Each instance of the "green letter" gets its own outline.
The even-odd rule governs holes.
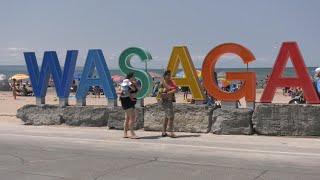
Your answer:
[[[141,88],[138,92],[137,95],[137,99],[142,99],[150,95],[153,86],[153,82],[151,77],[150,74],[141,69],[133,68],[130,63],[131,58],[135,55],[137,55],[141,60],[143,62],[150,60],[152,60],[152,57],[150,53],[146,50],[142,48],[132,47],[127,49],[122,52],[119,58],[119,67],[121,72],[125,74],[129,72],[134,72],[135,77],[138,78],[141,82]]]

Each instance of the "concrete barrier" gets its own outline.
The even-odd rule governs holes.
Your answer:
[[[68,106],[64,108],[57,105],[26,105],[17,110],[17,117],[21,119],[26,125],[59,125],[63,123],[72,126],[83,126],[96,127],[107,126],[113,129],[123,129],[124,117],[124,110],[120,107],[94,106]],[[135,129],[139,129],[143,128],[143,108],[135,108],[138,115],[135,124]]]
[[[65,108],[64,107],[62,117],[65,121],[66,124],[72,126],[84,126],[95,127],[106,126],[108,121],[109,111],[108,107],[102,106],[79,106],[71,107],[69,106]]]
[[[314,105],[306,104],[302,105],[282,104],[278,104],[264,103],[262,104],[257,104],[256,108],[253,115],[252,123],[255,130],[257,134],[265,135],[294,136],[320,136],[320,105]]]
[[[110,128],[114,129],[123,130],[123,126],[125,118],[125,113],[122,107],[115,107],[111,108],[110,106],[109,110],[109,114],[107,126]],[[144,109],[139,107],[136,107],[135,109],[136,115],[136,119],[134,128],[137,129],[142,129],[144,124]]]
[[[216,134],[245,134],[247,135],[255,133],[262,135],[293,136],[320,136],[320,105],[300,105],[278,104],[265,104],[256,104],[256,109],[253,111],[249,109],[230,109],[232,108],[210,110],[204,105],[182,104],[174,104],[174,110],[175,114],[174,127],[174,131],[191,132],[212,132]],[[27,125],[58,125],[64,123],[73,126],[107,126],[114,129],[123,129],[124,116],[124,112],[121,107],[93,106],[68,106],[64,108],[56,105],[26,105],[17,111],[17,117],[21,119]],[[153,104],[140,108],[136,108],[137,118],[135,124],[135,129],[143,129],[149,131],[161,131],[164,118],[164,112],[160,104]]]
[[[174,121],[174,131],[181,132],[206,132],[208,125],[208,114],[210,110],[204,105],[182,104],[174,104],[174,112],[175,116]],[[165,114],[160,104],[154,104],[145,106],[144,123],[144,130],[149,131],[161,131],[162,129]]]
[[[53,105],[39,105],[41,106],[35,105],[26,105],[21,108],[17,110],[17,118],[19,118],[27,125],[59,125],[63,123],[64,123],[64,119],[62,117],[63,108],[59,106]]]
[[[213,119],[212,132],[215,134],[236,135],[240,135],[242,134],[249,135],[253,133],[252,122],[251,123],[252,118],[253,110],[249,109],[242,109],[228,108],[226,109],[217,109],[213,111]]]

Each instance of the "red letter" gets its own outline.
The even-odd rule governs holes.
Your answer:
[[[264,91],[261,97],[260,101],[265,103],[269,103],[272,101],[277,87],[302,87],[306,99],[308,103],[318,103],[320,102],[317,94],[310,78],[307,70],[302,56],[296,42],[283,42],[275,63],[272,70],[271,74]],[[293,66],[298,77],[289,77],[283,78],[281,76],[289,57],[292,61]]]

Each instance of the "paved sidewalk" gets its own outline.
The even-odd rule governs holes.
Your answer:
[[[2,120],[0,124],[0,179],[8,180],[15,179],[45,180],[72,179],[99,179],[132,179],[136,180],[191,179],[235,179],[239,180],[256,179],[320,179],[320,138],[312,138],[274,137],[258,136],[226,136],[209,134],[177,133],[178,138],[160,137],[160,132],[152,132],[138,131],[137,133],[143,139],[135,140],[122,138],[122,131],[110,130],[103,128],[74,127],[60,126],[26,126]]]

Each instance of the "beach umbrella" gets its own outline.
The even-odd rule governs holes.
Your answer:
[[[202,81],[202,72],[200,70],[196,70],[197,75],[200,81]],[[185,77],[184,72],[185,71],[181,71],[177,73],[175,77]]]
[[[152,78],[162,78],[162,75],[158,73],[154,72],[148,72]]]
[[[81,74],[79,72],[78,74],[74,74],[73,77],[75,79],[81,79]]]
[[[119,82],[125,79],[125,77],[123,76],[117,75],[112,76],[110,77],[112,78],[114,82]]]
[[[231,83],[224,78],[220,78],[219,77],[218,82],[219,87],[225,87],[229,85]]]
[[[10,79],[14,79],[18,80],[27,79],[29,78],[29,76],[25,74],[15,74],[15,75],[10,78]]]

